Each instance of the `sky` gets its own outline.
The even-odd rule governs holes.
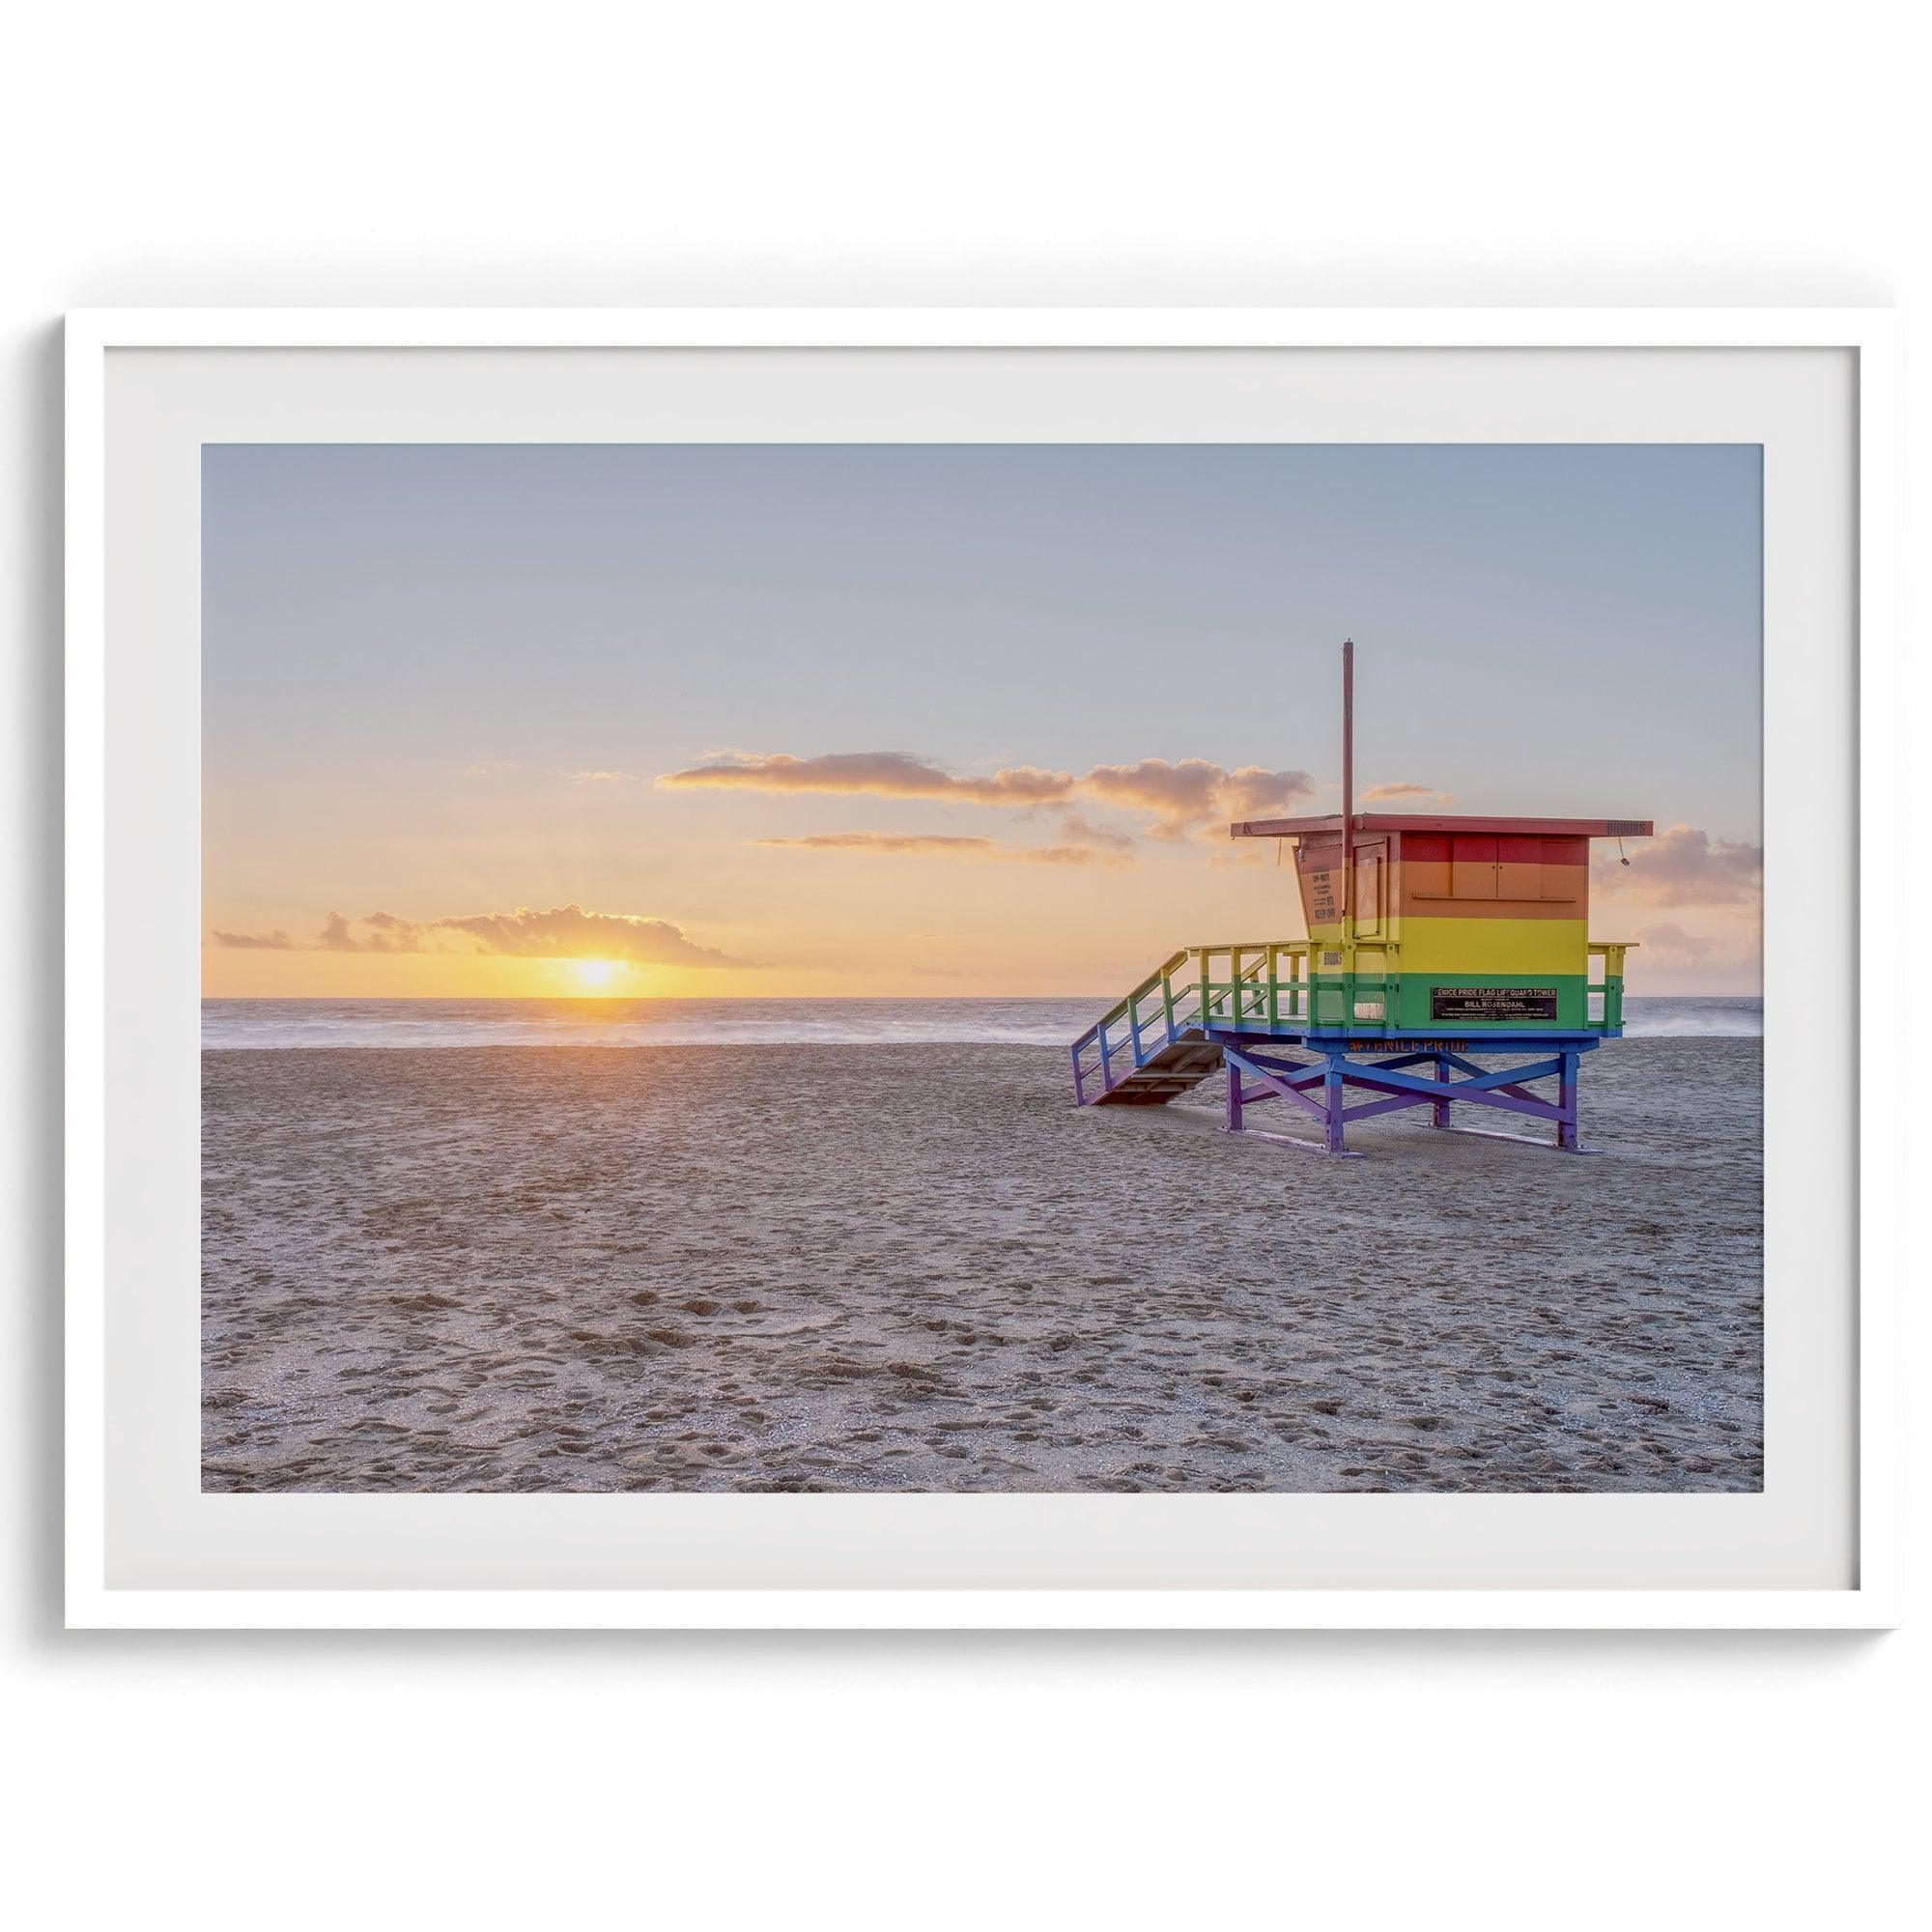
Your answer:
[[[1660,836],[1600,854],[1592,936],[1634,941],[1633,993],[1755,993],[1759,952],[1760,464],[1756,445],[208,445],[203,464],[204,992],[211,997],[1116,995],[1180,946],[1301,936],[1293,881],[1271,841],[1230,841],[1228,819],[1339,810],[1339,643],[1355,639],[1358,809],[1652,818]]]

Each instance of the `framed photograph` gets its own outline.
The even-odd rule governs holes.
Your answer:
[[[758,1627],[1877,1626],[1896,1618],[1900,1537],[1901,1092],[1889,1073],[1902,942],[1898,360],[1889,316],[1829,311],[88,311],[69,318],[68,1615],[74,1626]]]

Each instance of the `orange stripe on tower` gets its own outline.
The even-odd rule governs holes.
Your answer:
[[[1583,918],[1587,907],[1589,873],[1586,866],[1524,865],[1504,863],[1477,873],[1475,884],[1492,883],[1495,889],[1486,894],[1471,891],[1466,867],[1462,878],[1448,862],[1411,859],[1406,854],[1398,865],[1397,899],[1404,917],[1511,918]]]

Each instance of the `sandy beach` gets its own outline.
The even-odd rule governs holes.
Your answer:
[[[1354,1131],[1369,1159],[1333,1163],[1218,1131],[1219,1078],[1183,1107],[1075,1111],[1063,1054],[1032,1045],[218,1050],[204,1053],[204,1488],[218,1491],[1755,1491],[1762,1481],[1759,1041],[1697,1037],[1615,1041],[1587,1065],[1585,1139],[1609,1151],[1580,1160],[1435,1133],[1403,1116]],[[1663,1076],[1695,1073],[1705,1097],[1695,1112]]]

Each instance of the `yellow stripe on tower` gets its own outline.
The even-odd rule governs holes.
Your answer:
[[[1588,921],[1582,920],[1463,918],[1423,918],[1409,912],[1401,918],[1400,965],[1404,974],[1432,972],[1465,975],[1533,973],[1582,975],[1587,969]]]

